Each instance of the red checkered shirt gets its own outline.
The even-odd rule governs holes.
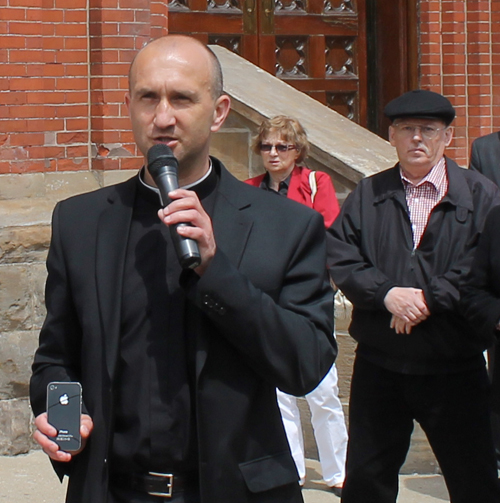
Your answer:
[[[431,212],[448,191],[448,179],[446,169],[445,160],[443,156],[440,161],[436,164],[426,176],[416,184],[412,183],[404,174],[402,170],[400,170],[401,177],[405,188],[405,192],[409,215],[412,227],[414,249],[417,248],[427,225]]]

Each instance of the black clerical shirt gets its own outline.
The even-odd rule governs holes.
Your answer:
[[[137,177],[137,191],[126,254],[122,298],[120,351],[118,370],[115,382],[115,424],[112,444],[111,469],[115,472],[133,472],[146,473],[150,471],[184,473],[197,471],[198,467],[194,391],[194,335],[190,329],[190,322],[186,320],[190,307],[179,284],[179,277],[182,271],[174,249],[169,230],[159,219],[157,213],[161,206],[158,192],[145,184]],[[196,191],[207,213],[212,214],[216,195],[217,175],[212,168],[210,174],[190,189]]]

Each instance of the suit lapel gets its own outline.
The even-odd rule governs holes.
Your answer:
[[[217,196],[212,216],[212,222],[217,248],[221,250],[235,267],[239,267],[253,226],[253,219],[246,214],[245,209],[251,206],[250,200],[246,198],[247,187],[231,175],[221,164],[217,166],[215,158],[213,160],[215,165],[220,174]],[[197,340],[196,373],[199,376],[207,357],[209,338],[206,328],[207,324],[201,322]]]
[[[217,198],[212,219],[213,228],[217,245],[237,268],[238,268],[253,225],[253,219],[246,214],[245,210],[251,206],[251,200],[246,198],[247,188],[243,183],[238,181],[223,167],[221,167],[220,179]]]
[[[106,364],[110,378],[114,376],[119,346],[123,276],[127,244],[135,197],[136,177],[116,187],[116,191],[108,198],[109,206],[102,214],[98,223],[96,251],[96,277],[98,301],[100,308],[100,320],[103,336]]]

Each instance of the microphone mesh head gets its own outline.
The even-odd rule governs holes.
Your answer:
[[[178,162],[171,149],[168,145],[160,143],[161,144],[156,144],[149,149],[147,155],[148,166],[147,167],[150,173],[154,178],[159,172],[162,168],[167,166],[171,169],[177,170]]]

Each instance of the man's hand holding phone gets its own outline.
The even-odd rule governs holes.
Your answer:
[[[47,413],[42,413],[35,418],[35,422],[36,430],[33,436],[34,440],[40,445],[45,453],[53,460],[63,462],[69,462],[73,457],[84,449],[86,442],[92,431],[93,427],[93,422],[90,416],[86,414],[82,414],[80,423],[81,445],[79,450],[70,453],[62,450],[50,437],[56,437],[58,430],[48,423]]]
[[[92,431],[93,423],[91,417],[81,413],[82,403],[82,388],[80,382],[50,382],[47,387],[47,412],[36,417],[35,422],[37,429],[34,434],[34,438],[51,458],[56,461],[69,462],[72,456],[79,453],[84,448],[86,440]]]

